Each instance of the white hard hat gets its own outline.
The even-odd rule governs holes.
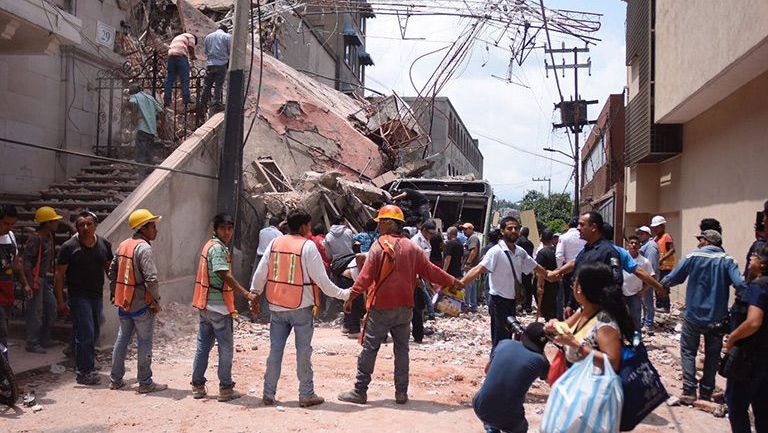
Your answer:
[[[666,219],[662,216],[658,215],[653,217],[651,223],[651,227],[656,227],[667,223]]]

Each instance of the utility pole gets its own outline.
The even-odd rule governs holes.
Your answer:
[[[224,135],[224,143],[219,166],[219,178],[217,202],[218,212],[225,212],[230,214],[236,219],[236,228],[239,224],[238,201],[241,189],[243,136],[244,128],[244,101],[246,52],[249,28],[248,21],[248,15],[250,8],[250,0],[236,0],[233,21],[232,53],[230,59],[228,74],[227,101],[225,114]]]
[[[578,53],[589,53],[589,47],[580,48],[576,47],[566,49],[564,42],[561,49],[545,49],[546,54],[562,54],[573,53],[573,64],[566,64],[564,58],[561,65],[549,65],[545,59],[545,67],[548,75],[548,70],[561,70],[564,78],[566,69],[574,69],[574,100],[561,102],[554,105],[561,111],[561,124],[553,124],[554,128],[567,128],[574,134],[574,152],[573,156],[574,166],[574,215],[578,216],[580,212],[580,149],[579,136],[584,125],[597,123],[594,121],[588,121],[587,106],[599,102],[595,100],[587,101],[580,99],[578,83],[578,73],[580,68],[587,68],[591,76],[591,58],[588,58],[586,63],[578,64]]]
[[[547,182],[548,184],[548,193],[547,198],[551,197],[551,178],[541,177],[543,178],[532,178],[532,181],[537,182]]]

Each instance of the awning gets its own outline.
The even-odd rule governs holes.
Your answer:
[[[361,46],[358,51],[358,56],[359,64],[363,66],[374,66],[374,62],[370,54],[366,52],[363,46]]]
[[[363,45],[363,42],[358,31],[355,29],[351,23],[345,23],[342,33],[345,43],[357,46]]]

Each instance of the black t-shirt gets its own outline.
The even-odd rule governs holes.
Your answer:
[[[603,238],[594,243],[585,245],[581,252],[577,256],[575,260],[574,279],[582,264],[597,262],[604,263],[610,267],[612,272],[614,282],[618,287],[622,287],[623,283],[623,277],[621,261],[621,256],[614,246],[613,243]]]
[[[744,344],[751,349],[754,359],[759,360],[761,365],[768,360],[768,316],[765,315],[768,313],[768,276],[763,276],[750,283],[747,289],[744,293],[744,301],[750,306],[754,306],[763,310],[764,315],[762,324],[758,331],[744,340]]]
[[[526,237],[522,236],[517,239],[516,245],[519,246],[525,250],[528,254],[528,255],[533,257],[534,250],[534,246],[533,243]]]
[[[410,201],[412,207],[416,208],[416,207],[428,204],[428,200],[425,195],[418,191],[413,189],[407,188],[403,188],[402,192],[406,193],[406,199]]]
[[[437,233],[433,235],[430,241],[431,250],[430,255],[430,261],[434,263],[439,263],[442,259],[442,246],[444,242],[441,233]]]
[[[523,404],[529,388],[536,379],[546,379],[549,368],[549,364],[544,355],[529,350],[518,341],[506,339],[501,341],[492,352],[490,366],[485,381],[473,400],[473,408],[478,418],[485,423],[502,430],[518,431],[525,421],[525,417]]]
[[[66,280],[69,295],[74,296],[92,298],[101,298],[105,279],[105,270],[107,266],[113,259],[112,248],[111,244],[103,238],[97,236],[97,242],[93,247],[89,248],[82,245],[78,238],[71,238],[62,245],[58,258],[58,265],[67,265]]]
[[[447,272],[452,276],[456,278],[462,278],[462,260],[464,252],[464,249],[461,243],[457,239],[453,239],[446,242],[444,256],[446,258],[450,256],[451,260]]]

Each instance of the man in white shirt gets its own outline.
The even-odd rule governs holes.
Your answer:
[[[507,327],[507,317],[516,315],[516,285],[522,284],[522,275],[536,273],[538,277],[537,282],[539,290],[543,289],[544,280],[548,277],[548,272],[541,266],[521,248],[516,246],[516,242],[519,235],[520,223],[516,218],[509,216],[503,218],[499,225],[502,235],[502,239],[486,253],[481,262],[470,270],[461,281],[465,286],[484,273],[489,273],[490,291],[491,300],[489,310],[491,318],[491,329],[492,347],[496,346],[501,339],[511,339],[511,332]]]
[[[569,223],[569,229],[561,235],[556,246],[555,254],[558,268],[569,262],[576,259],[576,257],[586,244],[585,240],[581,239],[578,229],[578,217],[573,217]],[[572,296],[571,286],[573,275],[574,274],[570,273],[563,276],[557,298],[556,303],[556,311],[557,317],[561,320],[568,317],[572,314],[571,308],[567,307]],[[564,313],[564,306],[566,311]]]
[[[431,302],[431,296],[428,291],[427,284],[423,279],[419,279],[417,288],[414,292],[414,306],[412,320],[412,335],[416,343],[422,343],[424,335],[432,335],[433,331],[430,329],[425,332],[424,325],[424,312],[427,307],[427,303]],[[428,220],[422,223],[418,230],[420,230],[410,240],[420,248],[429,260],[432,251],[431,242],[432,236],[438,236],[436,225],[433,220]]]
[[[266,406],[275,404],[276,387],[280,376],[282,360],[286,342],[292,329],[295,333],[295,342],[297,355],[297,373],[299,380],[299,403],[302,408],[323,403],[324,399],[315,394],[311,358],[314,314],[319,303],[318,286],[327,296],[343,300],[348,299],[350,290],[337,287],[328,277],[320,254],[314,242],[309,240],[311,229],[311,216],[304,210],[297,209],[289,212],[287,219],[290,234],[275,239],[267,246],[264,256],[258,265],[251,281],[250,291],[258,295],[266,290],[266,297],[271,312],[270,327],[270,348],[264,380],[263,402]]]
[[[644,286],[643,282],[634,274],[623,271],[623,282],[622,291],[627,305],[636,328],[638,331],[641,327],[642,298],[649,289],[651,286]],[[638,236],[631,236],[628,240],[628,246],[627,250],[637,263],[638,267],[644,270],[653,277],[655,274],[651,262],[646,258],[640,254],[640,242]]]
[[[273,215],[269,219],[267,227],[261,229],[259,233],[259,240],[256,253],[256,259],[253,267],[255,270],[264,255],[268,245],[275,239],[283,235],[283,233],[276,227],[281,223],[281,218]]]

